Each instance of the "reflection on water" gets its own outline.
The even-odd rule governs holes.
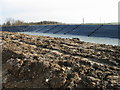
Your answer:
[[[102,44],[111,45],[119,45],[120,47],[120,42],[119,44],[120,40],[120,39],[110,38],[105,38],[101,37],[103,38],[99,37],[94,37],[80,36],[70,35],[56,34],[40,33],[32,32],[19,32],[22,33],[32,35],[36,35],[47,36],[54,37],[67,38],[78,38],[82,41],[89,42]]]

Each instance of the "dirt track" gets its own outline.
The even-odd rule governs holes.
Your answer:
[[[67,39],[57,38],[42,36],[32,36],[23,34],[7,32],[3,32],[2,36],[3,42],[3,49],[2,53],[3,57],[2,61],[3,67],[3,87],[8,88],[15,88],[13,87],[22,88],[74,88],[104,88],[102,89],[109,88],[120,88],[120,46],[116,46],[100,44],[96,44],[92,43],[82,42],[78,39],[74,38],[75,39]]]

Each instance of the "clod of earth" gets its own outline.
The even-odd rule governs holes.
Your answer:
[[[56,88],[73,88],[71,89],[80,88],[96,88],[109,89],[120,88],[120,46],[116,46],[108,45],[83,42],[76,38],[73,39],[57,38],[42,36],[33,36],[24,34],[8,32],[1,32],[2,34],[2,48],[3,46],[2,53],[2,57],[3,57],[2,61],[3,73],[2,71],[3,79],[3,87],[6,88],[51,88],[49,89]]]

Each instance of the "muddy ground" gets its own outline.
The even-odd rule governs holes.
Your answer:
[[[120,46],[116,46],[101,44],[97,44],[80,41],[78,38],[70,39],[56,38],[44,36],[34,36],[17,33],[7,32],[2,32],[2,52],[2,69],[3,81],[2,79],[3,88],[50,88],[48,89],[61,88],[61,89],[68,88],[74,89],[77,88],[96,88],[109,89],[120,88]]]

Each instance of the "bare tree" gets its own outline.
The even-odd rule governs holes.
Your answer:
[[[4,24],[2,25],[5,26],[15,26],[20,25],[24,25],[24,22],[19,20],[16,20],[12,18],[7,18]]]
[[[7,18],[6,21],[6,25],[11,26],[15,23],[15,20],[12,18]]]

